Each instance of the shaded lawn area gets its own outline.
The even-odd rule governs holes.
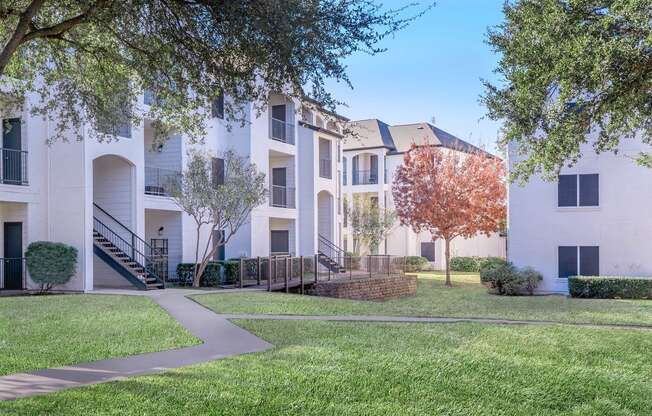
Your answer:
[[[607,300],[575,299],[560,295],[510,297],[488,294],[486,288],[481,285],[477,274],[454,274],[452,288],[445,287],[442,274],[419,274],[417,293],[415,296],[381,302],[358,301],[264,292],[230,293],[192,296],[195,300],[220,313],[331,315],[380,315],[403,316],[470,317],[560,321],[569,323],[640,324],[652,325],[652,301],[642,300]]]
[[[4,375],[33,370],[169,349],[201,343],[150,299],[138,296],[90,295],[56,295],[0,298],[0,375]]]
[[[275,344],[276,348],[266,352],[225,359],[157,375],[75,389],[45,396],[0,403],[0,414],[24,415],[43,414],[88,415],[338,415],[603,415],[610,414],[635,415],[652,414],[652,354],[652,334],[646,331],[611,329],[574,328],[566,326],[510,326],[467,324],[417,324],[292,321],[236,321],[242,326]]]

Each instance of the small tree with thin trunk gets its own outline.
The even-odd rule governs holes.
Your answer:
[[[392,190],[397,212],[402,224],[409,226],[416,232],[429,231],[435,239],[443,239],[445,244],[446,285],[452,286],[450,276],[450,242],[457,237],[470,238],[480,233],[489,235],[500,230],[506,215],[506,194],[505,171],[503,161],[480,151],[468,154],[459,151],[429,146],[418,147],[414,144],[410,151],[405,154],[404,161],[395,174]]]
[[[380,207],[369,198],[355,196],[347,213],[351,227],[353,236],[359,245],[353,251],[359,254],[360,249],[359,244],[363,243],[367,245],[371,254],[379,248],[380,244],[386,237],[396,222],[396,216],[395,212],[389,209]]]
[[[245,157],[240,156],[230,149],[224,153],[219,160],[194,150],[190,153],[186,169],[182,173],[178,181],[171,185],[171,195],[179,207],[194,220],[197,234],[195,256],[195,267],[192,287],[197,287],[208,263],[220,246],[225,245],[249,219],[253,209],[265,202],[267,191],[265,187],[265,174],[259,172],[256,166]],[[201,232],[209,231],[205,245],[201,246]],[[214,240],[219,233],[219,241]]]

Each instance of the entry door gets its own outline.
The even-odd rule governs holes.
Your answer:
[[[286,168],[272,168],[272,204],[275,206],[286,207],[287,205],[286,191],[287,181],[287,175]]]
[[[18,290],[23,288],[22,275],[23,275],[22,246],[22,222],[4,222],[4,258],[3,263],[4,283],[4,288],[10,290]]]
[[[282,253],[284,254],[289,253],[289,231],[285,230],[271,230],[271,253]]]
[[[429,262],[434,262],[435,260],[435,243],[433,242],[422,242],[421,245],[421,256],[426,258]]]
[[[21,123],[19,118],[4,120],[3,125],[2,163],[3,183],[16,184],[20,185],[22,182],[22,166],[21,151],[22,147],[21,132]]]

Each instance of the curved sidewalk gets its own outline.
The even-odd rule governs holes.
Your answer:
[[[181,367],[246,353],[264,351],[274,346],[230,322],[226,319],[186,297],[188,291],[177,291],[173,289],[171,292],[160,291],[129,293],[149,297],[162,307],[176,320],[198,338],[203,341],[203,345],[165,351],[136,355],[56,368],[16,374],[0,377],[0,400],[7,400],[59,391],[64,389],[122,379],[127,377],[164,372],[169,369]],[[97,292],[102,295],[112,292]]]

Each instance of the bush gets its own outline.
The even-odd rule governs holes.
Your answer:
[[[450,261],[450,270],[460,272],[478,272],[479,270],[478,262],[476,257],[465,257],[460,256],[456,257],[452,257]]]
[[[641,277],[599,276],[577,276],[568,278],[569,293],[572,297],[587,298],[614,299],[652,299],[652,278]]]
[[[494,264],[503,265],[507,262],[499,257],[483,257],[471,256],[469,257],[459,256],[451,258],[450,267],[451,271],[466,272],[480,272],[483,267]]]
[[[405,259],[405,272],[414,272],[421,271],[428,263],[427,258],[418,256],[407,256]]]
[[[531,268],[518,269],[512,264],[508,262],[494,262],[485,265],[480,272],[481,282],[487,286],[491,292],[500,295],[520,295],[525,293],[532,295],[538,284],[542,279],[542,275],[538,272]]]
[[[38,241],[29,244],[25,254],[27,267],[31,280],[40,285],[41,292],[45,292],[51,290],[54,286],[67,283],[72,277],[76,271],[77,257],[77,249],[62,243],[58,243],[43,241]]]
[[[209,261],[200,279],[200,287],[212,287],[217,286],[220,279],[221,269],[222,267],[219,262]],[[176,271],[179,284],[186,285],[192,285],[193,281],[195,265],[194,263],[181,263],[177,265]]]

